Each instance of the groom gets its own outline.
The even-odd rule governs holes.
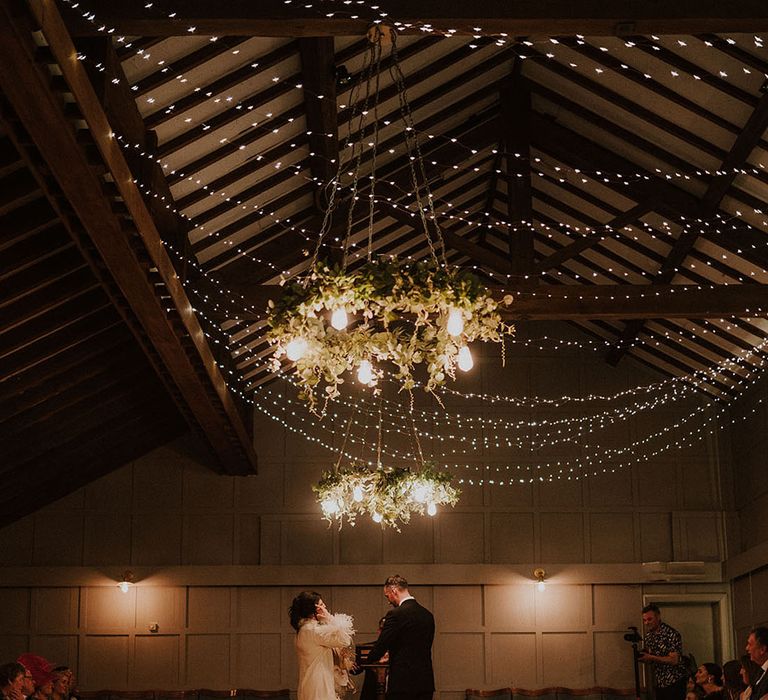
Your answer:
[[[394,575],[386,579],[384,586],[384,595],[394,608],[387,615],[380,635],[367,658],[367,663],[376,663],[388,651],[390,668],[386,700],[431,700],[435,689],[431,653],[435,630],[434,618],[431,612],[418,603],[408,590],[408,583],[402,576]]]

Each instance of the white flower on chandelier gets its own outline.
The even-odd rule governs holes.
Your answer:
[[[407,523],[413,513],[435,516],[438,505],[454,506],[460,495],[460,490],[451,485],[451,475],[437,469],[428,462],[416,471],[404,468],[393,469],[352,466],[325,473],[319,483],[313,487],[324,517],[329,523],[336,522],[341,526],[345,520],[354,526],[357,516],[368,515],[374,522],[399,529],[399,525]]]
[[[455,376],[456,369],[469,372],[473,365],[469,344],[475,341],[501,342],[504,335],[514,333],[514,328],[501,320],[498,303],[474,275],[466,271],[452,271],[430,260],[407,265],[394,260],[378,259],[353,270],[340,269],[320,263],[301,281],[288,286],[277,302],[270,302],[268,339],[274,347],[273,370],[278,371],[283,356],[296,363],[297,379],[302,398],[314,409],[321,389],[328,398],[337,397],[346,372],[356,371],[360,383],[374,388],[382,373],[381,364],[391,363],[403,389],[409,390],[416,386],[414,371],[419,364],[428,373],[424,388],[429,392]],[[340,328],[342,317],[346,320],[353,322]],[[511,297],[505,297],[503,304],[511,303]]]

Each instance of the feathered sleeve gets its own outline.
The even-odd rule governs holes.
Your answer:
[[[332,648],[337,648],[349,646],[352,642],[352,636],[354,633],[354,622],[352,617],[346,614],[340,613],[330,616],[328,623],[315,625],[313,630],[317,638],[318,643],[324,646]]]

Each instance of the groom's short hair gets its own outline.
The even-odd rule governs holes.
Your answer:
[[[408,588],[408,584],[407,580],[403,577],[397,574],[387,578],[384,584],[385,587],[394,587],[400,590],[405,590]]]

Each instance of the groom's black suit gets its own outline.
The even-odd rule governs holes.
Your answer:
[[[411,698],[431,698],[435,688],[432,664],[431,651],[435,630],[434,616],[413,598],[405,600],[387,614],[381,633],[368,657],[368,663],[376,663],[388,650],[390,670],[386,696],[394,700],[398,697],[407,696]]]

